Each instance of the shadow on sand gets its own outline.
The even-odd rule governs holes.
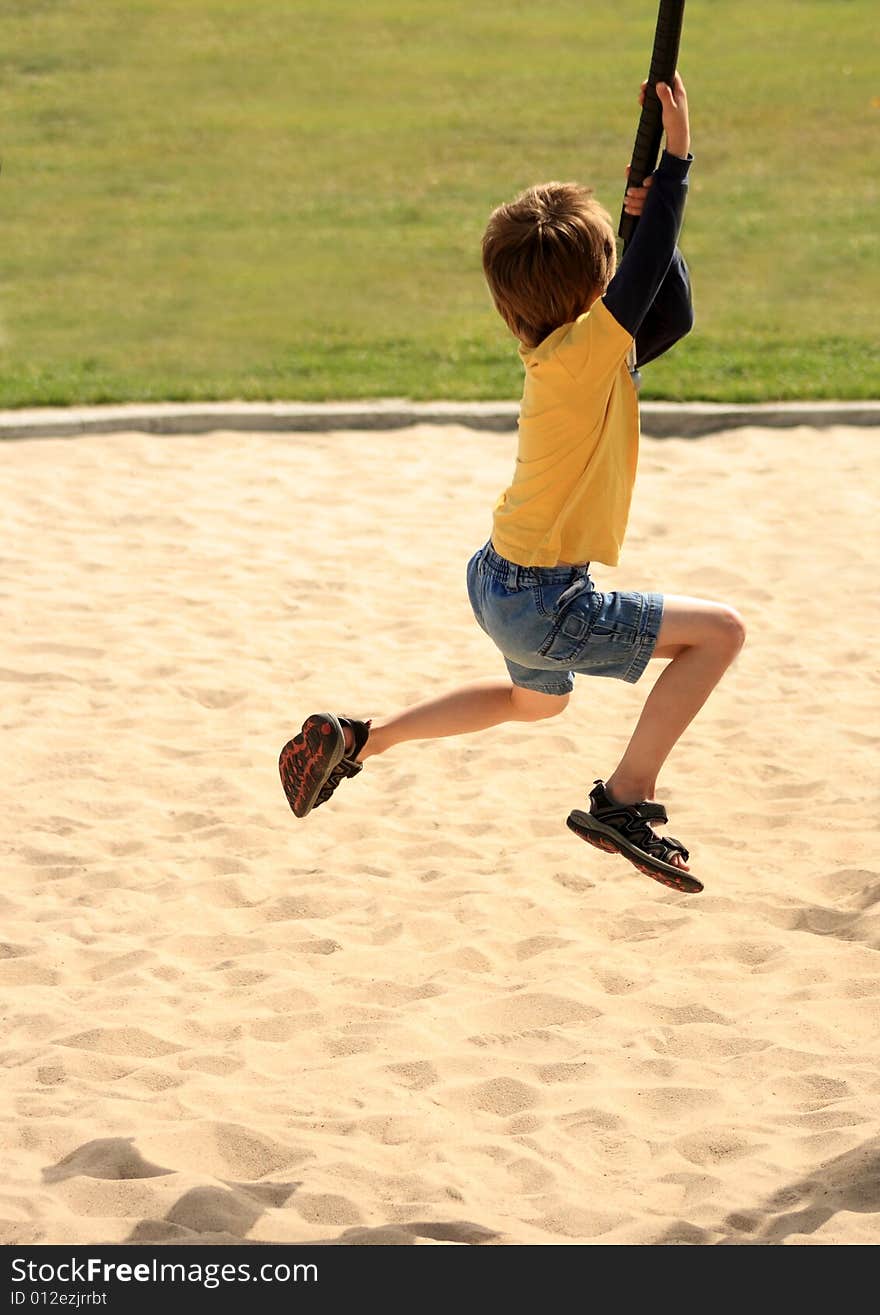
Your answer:
[[[874,1138],[848,1152],[818,1166],[814,1172],[780,1189],[754,1207],[733,1211],[725,1217],[720,1230],[706,1229],[681,1219],[656,1240],[658,1244],[727,1245],[781,1245],[789,1238],[813,1233],[840,1212],[871,1214],[880,1213],[880,1138]]]
[[[282,1208],[301,1186],[300,1182],[229,1182],[192,1188],[185,1192],[161,1218],[148,1218],[137,1223],[124,1241],[135,1244],[229,1244],[274,1245],[252,1241],[248,1234],[267,1209]],[[77,1176],[108,1180],[137,1179],[165,1176],[176,1171],[147,1162],[133,1144],[134,1138],[106,1138],[89,1141],[43,1171],[43,1183],[52,1184]],[[477,1246],[495,1240],[499,1234],[469,1221],[426,1221],[372,1227],[349,1227],[335,1237],[302,1243],[308,1245],[415,1245],[419,1238]]]

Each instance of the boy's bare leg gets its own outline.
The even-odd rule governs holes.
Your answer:
[[[613,800],[624,804],[653,799],[659,771],[673,747],[693,719],[742,647],[745,636],[744,622],[732,608],[688,597],[665,596],[662,624],[653,657],[671,660],[658,679],[647,700],[637,725],[621,761],[605,785]],[[679,855],[673,861],[683,867],[687,866]]]
[[[569,695],[552,695],[524,689],[508,681],[489,680],[472,683],[409,708],[389,718],[373,721],[367,742],[359,756],[359,762],[383,752],[404,741],[439,738],[478,731],[509,721],[535,721],[554,716],[563,711],[569,700]],[[346,747],[351,748],[353,741],[351,733],[346,727]]]

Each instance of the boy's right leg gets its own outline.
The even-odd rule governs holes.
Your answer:
[[[530,690],[514,685],[510,681],[486,680],[472,683],[409,708],[387,719],[373,721],[369,738],[357,760],[362,762],[405,741],[439,738],[480,731],[510,721],[537,721],[557,715],[563,711],[569,700],[569,694],[556,695]]]
[[[282,748],[279,763],[282,781],[291,808],[298,817],[306,817],[312,808],[327,800],[343,779],[358,774],[365,759],[408,740],[430,739],[475,732],[509,721],[538,721],[561,713],[569,701],[569,694],[555,695],[529,690],[506,681],[488,680],[473,683],[422,703],[382,721],[362,722],[326,714],[314,714],[307,719],[300,733]]]

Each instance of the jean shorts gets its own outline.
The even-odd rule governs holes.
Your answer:
[[[663,612],[662,594],[596,590],[588,566],[521,567],[498,555],[489,542],[472,557],[467,568],[468,591],[476,620],[503,654],[513,684],[547,694],[568,694],[573,688],[575,674],[603,676],[635,683],[643,673],[655,649]]]

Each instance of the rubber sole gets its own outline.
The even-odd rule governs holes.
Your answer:
[[[583,840],[604,852],[618,854],[626,859],[643,874],[681,893],[699,894],[704,888],[702,883],[688,873],[660,860],[655,859],[636,847],[628,845],[626,841],[590,815],[580,810],[574,810],[567,819],[566,825]]]
[[[290,807],[297,819],[306,817],[312,809],[322,787],[335,767],[343,757],[345,745],[342,728],[337,718],[331,714],[320,713],[309,716],[303,724],[301,731],[282,748],[279,758],[279,770],[283,789]]]

